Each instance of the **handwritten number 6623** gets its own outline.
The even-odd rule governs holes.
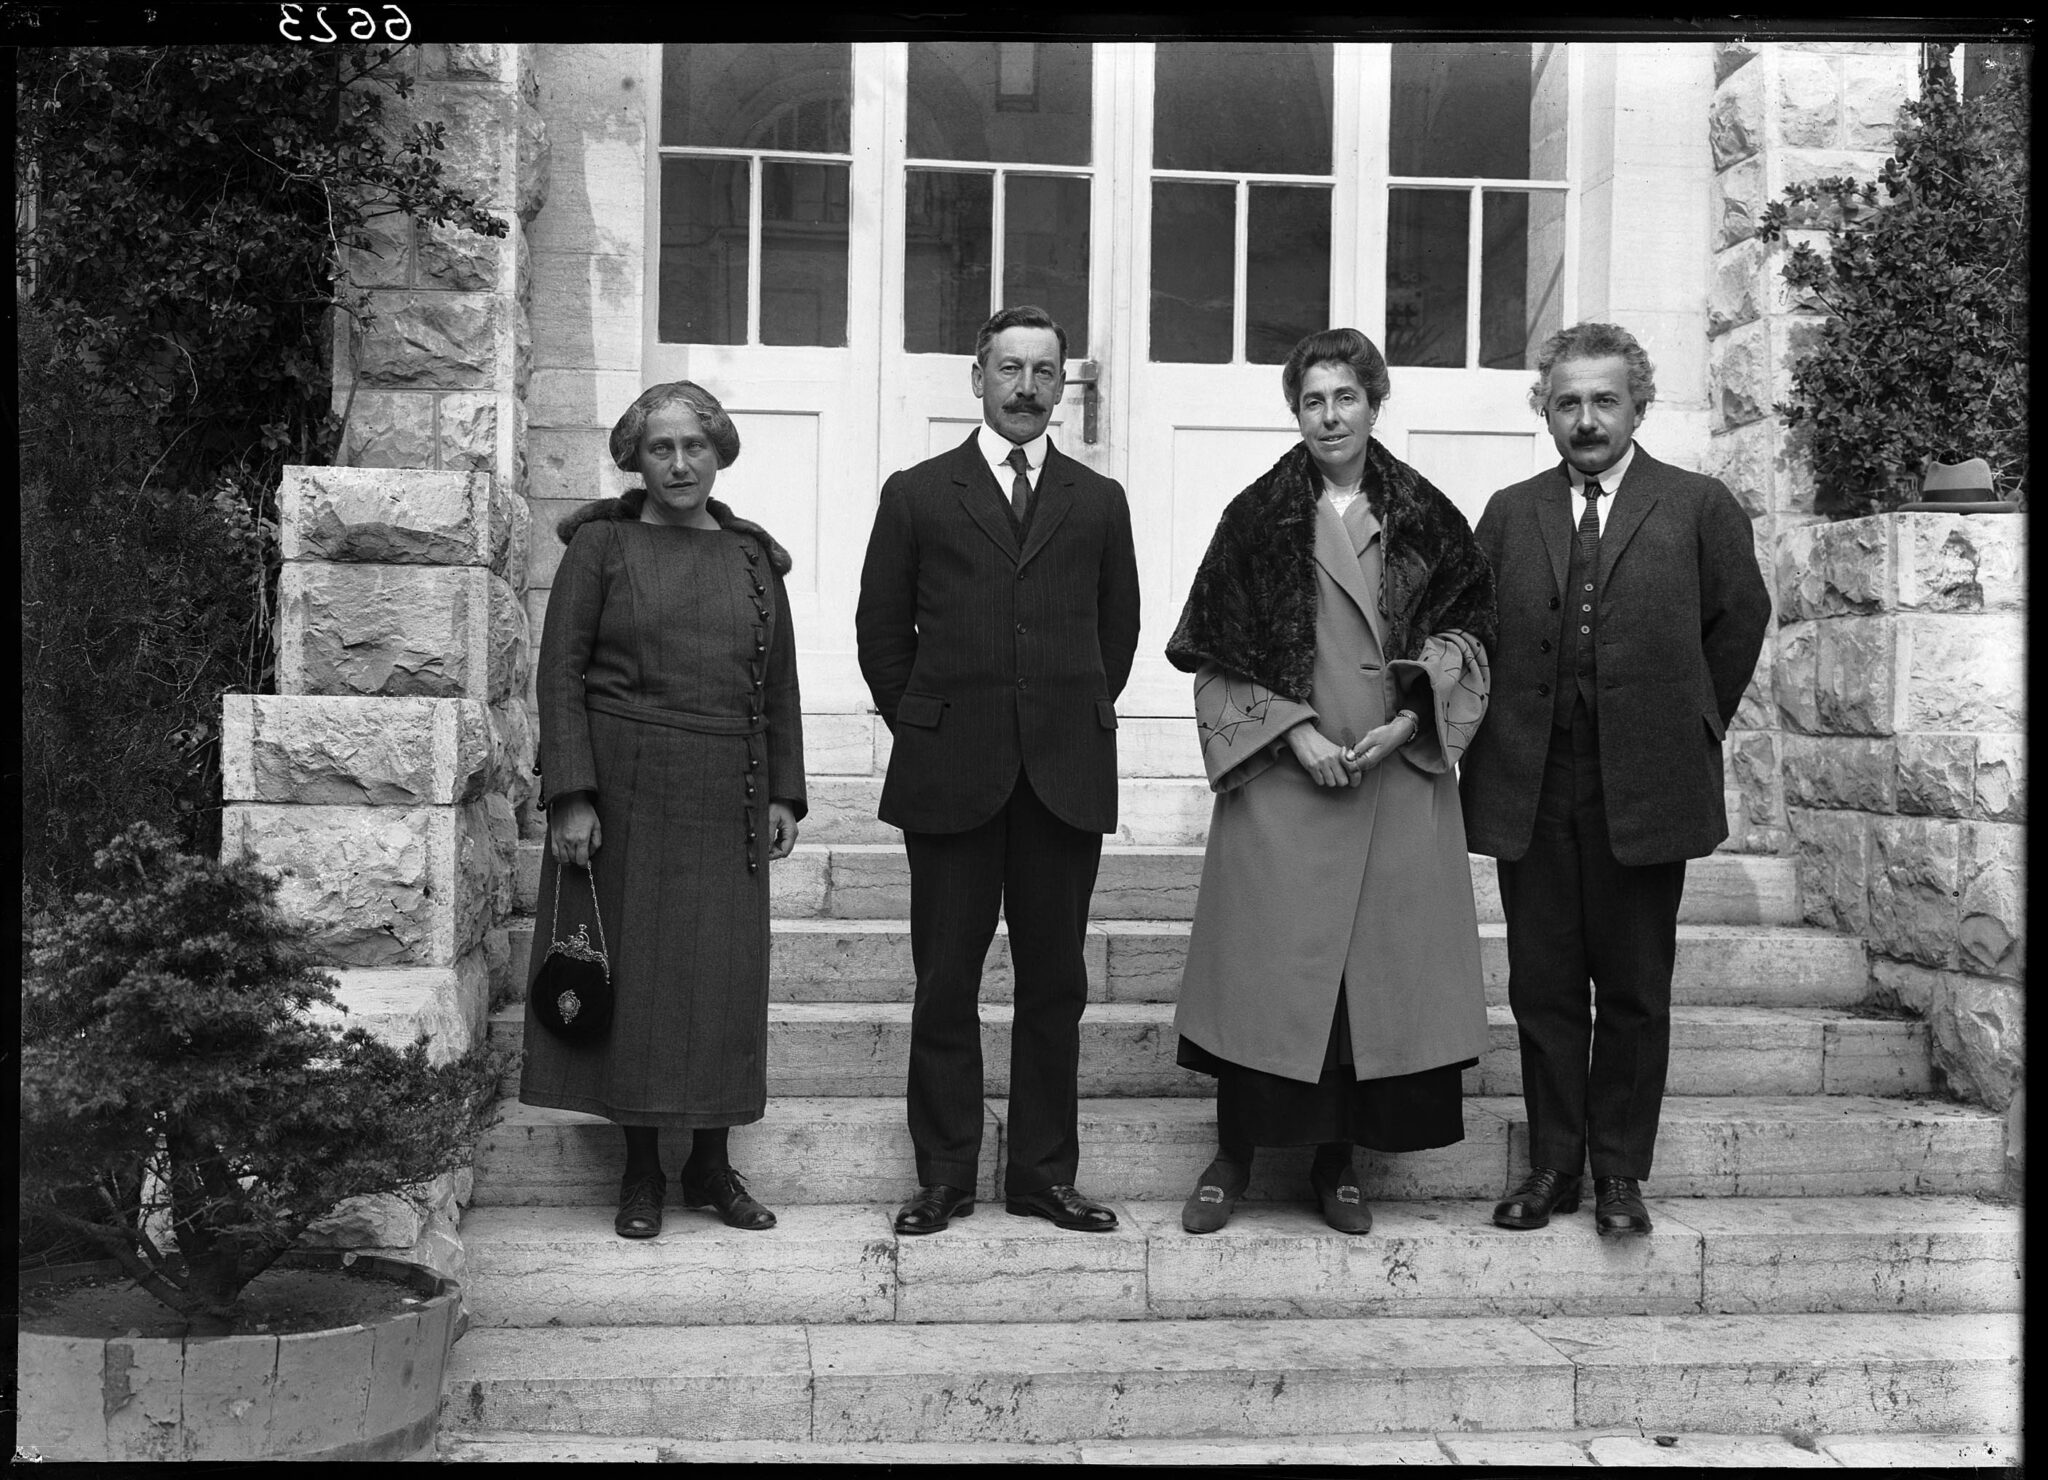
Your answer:
[[[345,9],[346,33],[350,39],[361,41],[376,40],[380,35],[389,41],[403,42],[409,39],[412,27],[410,19],[398,5],[387,4],[380,7],[385,17],[382,21],[368,9],[352,6]],[[312,24],[317,29],[307,32],[304,12],[309,8],[303,4],[282,3],[278,30],[287,41],[298,42],[331,43],[341,39],[327,19],[328,5],[312,6]]]

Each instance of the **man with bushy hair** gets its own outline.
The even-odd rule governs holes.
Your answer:
[[[1722,482],[1660,463],[1633,439],[1656,393],[1651,360],[1629,332],[1611,323],[1578,323],[1543,345],[1531,398],[1563,458],[1557,467],[1494,494],[1474,531],[1496,574],[1499,622],[1490,710],[1460,768],[1470,848],[1496,858],[1508,939],[1510,1004],[1517,1021],[1529,1123],[1530,1173],[1493,1211],[1500,1227],[1535,1228],[1579,1206],[1581,1170],[1591,1161],[1599,1235],[1647,1234],[1651,1225],[1639,1184],[1650,1172],[1669,1055],[1671,981],[1686,860],[1708,854],[1727,836],[1721,742],[1755,667],[1771,612],[1747,517]]]

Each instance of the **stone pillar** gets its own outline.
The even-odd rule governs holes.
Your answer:
[[[1790,394],[1790,365],[1801,338],[1819,319],[1819,305],[1795,300],[1780,272],[1794,243],[1825,244],[1819,221],[1774,245],[1756,236],[1756,217],[1789,184],[1836,174],[1874,178],[1889,150],[1897,112],[1915,82],[1918,44],[1846,41],[1809,43],[1719,42],[1715,48],[1715,84],[1708,128],[1713,164],[1708,300],[1710,449],[1704,469],[1727,484],[1752,518],[1764,570],[1777,568],[1782,542],[1815,521],[1811,474],[1772,407]],[[1730,845],[1757,851],[1780,851],[1791,845],[1781,773],[1785,729],[1774,698],[1774,672],[1785,654],[1783,637],[1769,635],[1755,676],[1731,728],[1727,753],[1731,781],[1741,798]]]
[[[1755,218],[1791,184],[1839,174],[1873,179],[1890,151],[1899,108],[1918,87],[1916,42],[1720,43],[1710,133],[1715,169],[1708,333],[1714,445],[1709,464],[1752,513],[1767,568],[1775,569],[1778,624],[1730,739],[1750,845],[1793,848],[1806,920],[1870,940],[1873,999],[1929,1019],[1936,1062],[1953,1093],[2008,1112],[2009,1165],[2016,1177],[2022,1142],[2024,518],[1899,512],[1830,524],[1815,512],[1811,467],[1772,406],[1789,398],[1791,362],[1824,309],[1794,296],[1780,272],[1797,242],[1825,250],[1825,219],[1809,216],[1776,245],[1756,238]]]
[[[520,811],[534,790],[528,644],[523,600],[529,518],[523,493],[529,346],[526,228],[545,200],[547,152],[526,48],[434,43],[411,53],[413,96],[389,107],[394,130],[432,119],[446,124],[445,178],[509,222],[503,239],[388,215],[372,250],[350,252],[347,270],[371,294],[371,322],[336,324],[333,404],[345,422],[336,468],[288,467],[281,488],[277,695],[229,697],[224,712],[225,852],[244,850],[285,875],[279,903],[312,926],[354,1024],[402,1045],[424,1031],[438,1061],[483,1041],[487,1007],[513,990],[508,930]],[[470,1185],[466,1170],[402,1196],[351,1200],[309,1234],[308,1242],[384,1248],[460,1276],[462,1247],[455,1228]]]
[[[2023,1112],[2025,573],[2024,517],[1903,512],[1800,527],[1788,533],[1779,552],[1780,650],[1775,693],[1783,721],[1783,782],[1805,916],[1813,924],[1862,933],[1871,944],[1873,996],[1929,1020],[1936,1064],[1954,1094],[2009,1112],[2016,1135]]]
[[[527,663],[523,613],[508,577],[526,509],[482,473],[291,467],[280,488],[281,542],[278,695],[229,695],[224,707],[225,852],[245,848],[286,875],[279,903],[307,924],[340,979],[351,1019],[400,1044],[428,1031],[437,1057],[455,1056],[481,1040],[487,999],[510,985],[504,929],[516,843],[514,812],[531,750],[517,699]]]
[[[433,120],[445,124],[444,179],[483,202],[509,224],[503,239],[387,216],[374,251],[351,253],[351,273],[370,290],[372,318],[367,328],[342,324],[337,333],[334,402],[346,425],[338,462],[359,467],[488,472],[501,492],[523,500],[527,479],[527,403],[532,371],[529,232],[547,197],[550,158],[529,47],[507,44],[426,44],[415,53],[413,97],[391,110],[394,127]],[[493,718],[514,772],[509,794],[520,813],[535,790],[530,767],[534,724],[528,683],[524,674],[509,693],[493,700]],[[529,519],[513,523],[514,546],[502,572],[524,607]]]

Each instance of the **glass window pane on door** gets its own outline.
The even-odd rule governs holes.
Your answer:
[[[1332,171],[1333,47],[1327,43],[1188,43],[1159,43],[1155,52],[1154,168],[1166,169],[1323,175]]]
[[[1482,368],[1519,370],[1533,367],[1540,344],[1562,327],[1564,197],[1559,193],[1488,192],[1484,193],[1479,363]]]
[[[907,147],[909,158],[1087,166],[1091,161],[1093,47],[1085,42],[914,42],[909,45]]]
[[[1390,172],[1397,176],[1445,176],[1529,179],[1531,175],[1531,120],[1534,91],[1531,43],[1397,43],[1392,49],[1390,128]]]
[[[989,316],[992,259],[993,175],[981,173],[911,169],[906,172],[904,343],[906,351],[971,354],[976,332]]]
[[[1090,235],[1090,181],[1085,177],[1009,175],[1006,180],[1003,305],[1035,304],[1046,309],[1066,333],[1069,357],[1084,358],[1088,351],[1088,278]]]
[[[666,45],[663,49],[662,144],[668,146],[789,150],[830,153],[848,153],[851,142],[851,43],[707,43]]]
[[[1235,186],[1225,183],[1154,180],[1152,191],[1150,358],[1155,361],[1226,363],[1231,360],[1234,300]]]
[[[744,343],[747,325],[749,164],[745,159],[670,158],[662,161],[658,331],[661,342]]]
[[[1266,186],[1249,186],[1245,353],[1248,363],[1282,364],[1300,338],[1329,326],[1330,240],[1331,192],[1327,187]]]
[[[771,345],[845,346],[846,340],[849,219],[849,165],[809,163],[769,159],[762,166],[760,343]]]
[[[1387,260],[1386,357],[1394,365],[1463,367],[1466,363],[1467,268],[1469,257],[1467,230],[1469,195],[1467,191],[1395,189],[1389,195]]]

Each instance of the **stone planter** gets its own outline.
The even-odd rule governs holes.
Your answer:
[[[334,1251],[302,1251],[286,1256],[293,1268],[344,1268],[407,1285],[425,1299],[398,1315],[340,1328],[281,1335],[93,1339],[22,1332],[19,1337],[17,1457],[31,1451],[45,1461],[253,1460],[258,1459],[393,1461],[433,1458],[442,1377],[448,1352],[463,1325],[458,1284],[411,1263]]]

